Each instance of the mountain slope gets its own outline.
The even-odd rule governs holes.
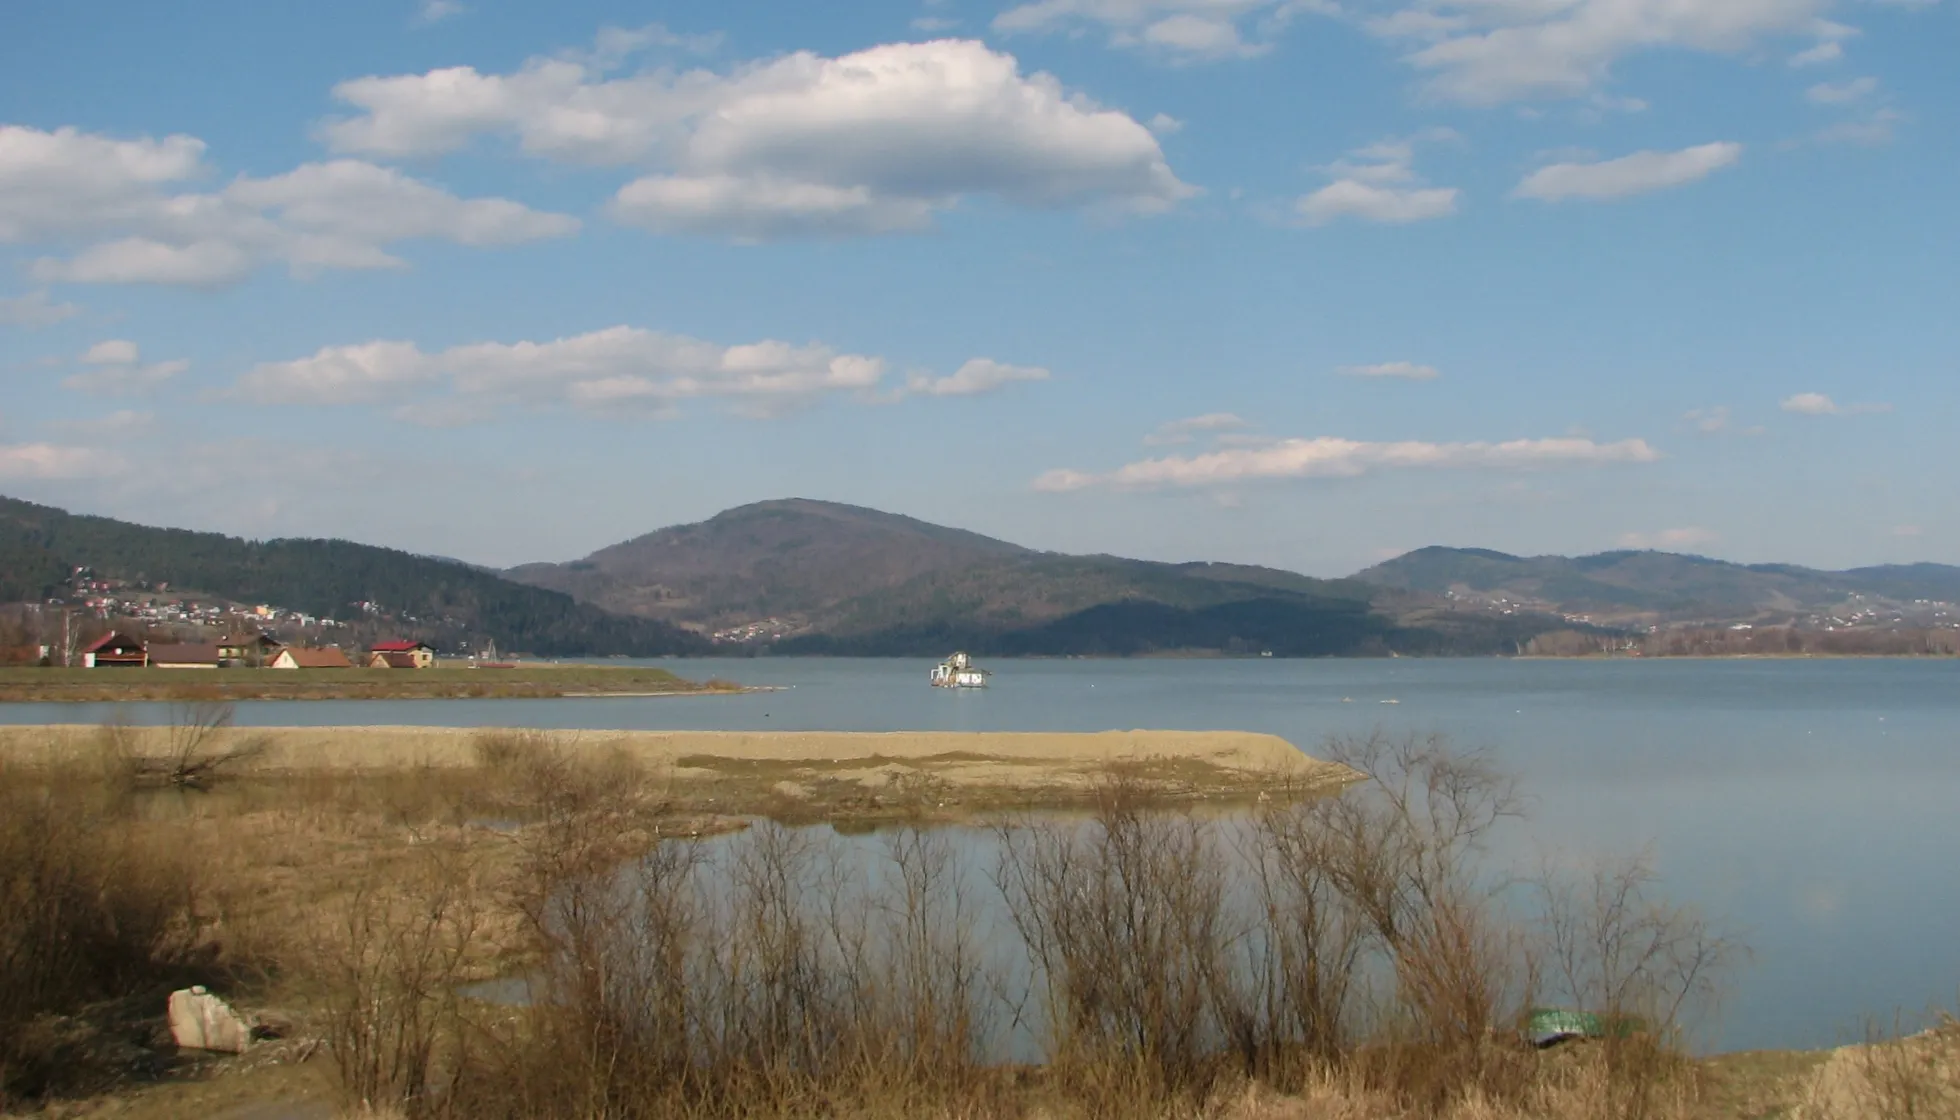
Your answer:
[[[1025,549],[985,536],[860,507],[800,498],[744,505],[698,523],[665,528],[604,549],[569,564],[530,564],[505,573],[514,580],[563,592],[612,611],[663,619],[683,619],[712,628],[771,616],[802,615],[931,573],[960,569],[991,560],[1030,554]]]
[[[1500,597],[1526,607],[1593,614],[1721,621],[1834,610],[1856,596],[1888,601],[1960,600],[1960,569],[1935,563],[1826,571],[1785,564],[1742,565],[1703,557],[1648,551],[1619,551],[1575,558],[1552,556],[1522,557],[1485,550],[1432,547],[1412,552],[1355,574],[1355,581],[1426,594],[1488,599]]]
[[[520,584],[474,567],[346,541],[285,539],[257,542],[210,533],[149,527],[0,497],[0,595],[17,600],[64,594],[68,572],[85,565],[107,577],[169,584],[244,603],[267,603],[320,616],[347,618],[356,602],[377,602],[398,616],[412,616],[428,628],[444,627],[495,640],[505,648],[550,655],[574,653],[652,655],[698,651],[704,645],[698,637],[654,621],[615,616],[559,593]]]

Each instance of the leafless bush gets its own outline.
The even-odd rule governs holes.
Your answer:
[[[366,1110],[397,1110],[406,1117],[436,1116],[453,1096],[454,1079],[468,1067],[459,991],[482,916],[480,889],[471,861],[459,852],[432,850],[408,873],[386,888],[366,885],[349,900],[335,934],[314,947],[315,978],[322,996],[321,1022],[348,1104]]]
[[[262,736],[228,743],[235,720],[235,705],[225,701],[203,700],[170,704],[170,720],[156,729],[139,729],[120,718],[104,725],[100,733],[104,773],[119,775],[130,786],[163,786],[200,790],[206,789],[228,771],[265,754],[270,745]]]
[[[1247,1018],[1243,993],[1231,974],[1230,956],[1246,936],[1228,906],[1224,856],[1208,825],[1192,817],[1149,812],[1136,785],[1115,777],[1100,788],[1094,818],[1084,825],[1023,823],[999,829],[998,884],[1046,996],[1045,1011],[1054,1061],[1066,1076],[1122,1080],[1151,1096],[1202,1090],[1214,1067],[1212,1056],[1229,1041],[1237,1041]]]
[[[71,1060],[36,1046],[30,1026],[39,1016],[69,1014],[90,1003],[153,990],[189,976],[210,980],[196,951],[198,882],[190,862],[170,846],[146,844],[124,821],[109,822],[100,815],[100,801],[53,776],[35,782],[15,774],[0,783],[0,1104],[12,1095],[39,1095],[77,1073]]]

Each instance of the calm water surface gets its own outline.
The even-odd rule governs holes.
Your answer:
[[[1960,661],[1047,661],[995,663],[994,687],[981,692],[928,689],[923,661],[763,659],[672,663],[682,675],[723,677],[779,690],[738,696],[529,700],[253,702],[238,705],[239,723],[259,726],[401,724],[602,729],[974,730],[1239,729],[1279,734],[1308,750],[1333,733],[1444,732],[1460,745],[1487,748],[1524,778],[1531,819],[1505,841],[1505,856],[1531,867],[1650,849],[1670,898],[1695,903],[1755,949],[1708,1035],[1721,1048],[1832,1045],[1861,1035],[1863,1019],[1960,999]],[[98,722],[113,714],[108,706],[0,705],[0,722]],[[162,705],[134,705],[134,719],[164,719]]]

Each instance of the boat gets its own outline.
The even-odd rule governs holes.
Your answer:
[[[958,688],[985,688],[990,672],[974,665],[969,655],[963,652],[956,652],[931,670],[930,683],[935,687]]]

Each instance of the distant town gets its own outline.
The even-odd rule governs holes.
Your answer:
[[[319,616],[273,604],[243,605],[172,587],[171,583],[107,579],[86,566],[74,569],[68,598],[23,605],[16,641],[0,644],[0,663],[99,669],[130,668],[176,669],[229,668],[316,669],[326,668],[427,669],[443,654],[479,666],[501,666],[494,641],[441,652],[427,641],[387,634],[394,624],[418,625],[423,621],[369,601],[349,603],[349,620]]]

